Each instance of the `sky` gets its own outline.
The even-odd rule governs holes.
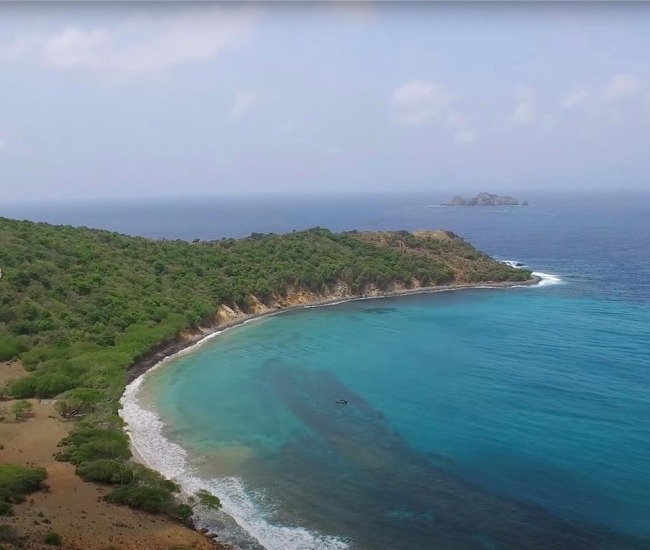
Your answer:
[[[650,189],[650,3],[370,3],[141,3],[0,4],[0,189],[3,201],[63,201],[77,199],[213,196],[270,193],[446,191],[609,190]]]

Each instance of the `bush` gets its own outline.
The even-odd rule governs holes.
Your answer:
[[[191,519],[193,515],[193,510],[191,506],[187,504],[178,504],[167,513],[173,517],[184,523],[188,523]]]
[[[0,465],[0,515],[10,515],[12,511],[10,504],[24,500],[25,495],[29,494],[42,488],[42,483],[48,474],[44,468],[29,468],[16,465],[7,464],[5,465]]]
[[[107,502],[124,505],[139,510],[151,513],[163,513],[171,510],[174,506],[174,501],[173,494],[165,489],[153,487],[141,486],[120,486],[104,497]]]
[[[62,545],[62,541],[61,537],[58,533],[50,531],[46,534],[44,538],[44,542],[49,545],[60,547]]]
[[[12,404],[11,410],[14,415],[16,420],[23,418],[33,410],[33,406],[30,402],[23,400],[19,400]]]
[[[0,361],[7,361],[16,357],[28,349],[27,339],[24,337],[19,337],[7,335],[2,335],[0,338]]]
[[[97,389],[83,388],[77,388],[64,393],[59,400],[55,403],[54,408],[62,418],[71,418],[81,414],[88,413],[94,411],[96,405],[101,401],[104,396],[103,392]]]
[[[14,397],[20,399],[30,398],[34,397],[36,390],[37,380],[35,376],[31,376],[19,379],[14,381],[9,384],[9,394]]]
[[[196,497],[201,505],[214,510],[221,508],[221,503],[219,498],[207,491],[202,489],[195,493]]]
[[[49,374],[40,375],[36,377],[37,381],[34,390],[35,397],[41,399],[53,398],[66,391],[74,387],[75,385],[71,378],[65,374],[53,373]]]
[[[76,474],[80,476],[84,481],[106,483],[119,485],[132,483],[134,478],[132,469],[125,463],[109,459],[101,459],[81,464],[76,469]]]
[[[125,460],[131,457],[128,442],[128,436],[118,429],[83,428],[74,431],[61,442],[66,449],[58,454],[57,459],[70,462],[76,465],[101,459]]]

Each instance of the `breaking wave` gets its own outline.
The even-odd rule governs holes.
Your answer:
[[[218,527],[219,540],[242,550],[344,550],[350,547],[344,539],[320,534],[301,527],[276,525],[266,520],[264,507],[257,501],[262,499],[249,495],[242,480],[235,477],[224,477],[207,480],[200,477],[187,461],[187,452],[179,445],[168,440],[163,433],[165,425],[156,413],[140,406],[138,395],[146,375],[141,376],[128,385],[122,397],[120,415],[127,424],[127,430],[134,450],[145,464],[178,483],[186,494],[191,495],[203,488],[220,498],[223,511],[200,510],[195,517],[197,526],[216,532]],[[161,361],[149,373],[164,366],[172,359],[182,353],[186,353],[224,331],[219,331],[208,336],[197,344]]]

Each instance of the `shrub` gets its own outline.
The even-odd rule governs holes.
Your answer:
[[[47,474],[45,468],[29,468],[16,465],[7,464],[5,465],[0,465],[0,515],[11,515],[11,503],[24,500],[25,495],[41,489]]]
[[[30,402],[23,400],[19,400],[14,403],[11,408],[12,412],[14,415],[16,420],[23,418],[29,413],[33,410],[33,406]]]
[[[19,379],[10,383],[8,388],[9,394],[18,399],[32,398],[35,394],[37,382],[37,378],[33,375],[28,377]]]
[[[126,460],[132,456],[128,445],[128,436],[123,432],[117,429],[83,428],[74,431],[61,442],[66,449],[58,454],[57,459],[70,462],[76,465],[101,459]]]
[[[60,547],[62,544],[61,536],[58,533],[51,531],[46,534],[44,538],[44,542],[49,545]]]
[[[201,505],[211,509],[220,509],[221,505],[220,499],[206,490],[202,489],[195,493],[196,497]]]
[[[163,513],[168,511],[174,507],[174,502],[172,493],[162,488],[142,486],[120,486],[103,498],[108,502],[125,505],[132,508],[152,513]]]
[[[81,464],[76,469],[76,473],[85,481],[124,485],[132,483],[134,477],[132,469],[125,463],[109,459],[101,459]]]
[[[193,510],[191,506],[187,504],[178,504],[168,512],[170,516],[175,518],[184,523],[188,523],[191,519],[193,515]]]
[[[58,373],[54,373],[50,374],[45,374],[36,377],[37,381],[34,391],[35,398],[45,399],[54,397],[74,387],[74,383],[70,377],[64,374]]]
[[[102,399],[105,395],[100,390],[87,388],[78,388],[65,392],[54,405],[55,409],[62,418],[71,418],[75,416],[93,411],[95,407]]]
[[[0,338],[0,361],[9,361],[28,349],[27,340],[25,337],[19,337],[7,335],[2,335]]]

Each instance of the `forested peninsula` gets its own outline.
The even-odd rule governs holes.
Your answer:
[[[103,500],[189,522],[195,506],[219,506],[218,500],[206,494],[180,498],[178,486],[131,460],[129,441],[118,413],[120,397],[138,365],[150,366],[160,357],[198,336],[246,315],[332,299],[415,291],[437,286],[506,285],[535,282],[529,270],[512,268],[487,256],[456,235],[446,231],[347,232],[338,234],[319,228],[285,234],[254,234],[246,238],[209,241],[156,240],[91,229],[0,219],[0,362],[0,370],[19,363],[29,373],[0,386],[0,424],[29,418],[30,409],[40,400],[53,399],[53,413],[71,425],[56,454],[58,461],[72,463],[83,480],[111,485]],[[0,452],[0,515],[11,514],[26,495],[41,488],[47,474],[43,468],[8,465]],[[19,427],[29,429],[29,419]]]

